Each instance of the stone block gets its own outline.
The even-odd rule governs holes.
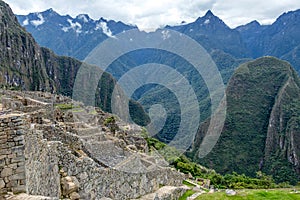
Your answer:
[[[6,144],[7,142],[7,138],[3,138],[1,139],[0,137],[0,144]]]
[[[18,166],[17,163],[9,163],[11,164],[7,165],[7,167],[14,169],[17,169]]]
[[[17,163],[17,165],[18,167],[23,166],[25,166],[25,162],[21,162]]]
[[[7,143],[0,143],[0,149],[3,149],[8,147]]]
[[[80,199],[80,195],[76,192],[73,192],[69,195],[70,199],[71,200],[79,200]]]
[[[19,186],[18,185],[18,181],[16,180],[12,180],[8,183],[7,183],[6,187],[10,188],[15,187]]]
[[[15,171],[15,173],[25,173],[25,166],[22,166],[18,167]]]
[[[19,193],[26,192],[26,186],[24,185],[20,185],[16,187],[14,187],[12,188],[12,192],[15,193]]]
[[[68,195],[72,193],[75,192],[79,189],[79,185],[78,185],[74,183],[72,178],[68,176],[61,179],[62,190],[62,194],[65,195],[63,196]]]
[[[11,148],[16,146],[16,143],[14,142],[8,142],[7,144],[8,148]]]
[[[17,130],[16,133],[16,135],[24,135],[24,131],[22,130]]]
[[[2,178],[10,176],[13,174],[13,169],[11,168],[4,168],[1,172],[1,176]]]
[[[6,140],[7,138],[7,134],[1,131],[0,134],[0,140]]]
[[[25,140],[24,139],[24,136],[23,135],[19,135],[19,136],[14,137],[14,141],[16,142]]]
[[[25,173],[20,173],[12,175],[11,180],[23,180],[27,177],[25,177]]]
[[[25,147],[24,149],[24,145],[20,146],[19,146],[11,148],[11,152],[13,153],[17,153],[19,156],[21,154],[22,155],[24,151]]]
[[[8,177],[5,177],[4,180],[5,183],[9,183],[10,181]]]
[[[11,163],[15,163],[24,162],[25,161],[25,157],[23,156],[19,156],[15,158],[12,158]]]
[[[0,161],[0,168],[4,167],[5,165],[5,159],[1,160]]]
[[[0,189],[5,188],[5,183],[3,179],[0,179]]]
[[[11,154],[11,150],[9,149],[0,149],[0,155],[6,155]]]
[[[11,154],[6,156],[8,157],[6,158],[16,158],[18,156],[15,154]]]
[[[15,126],[20,126],[24,124],[22,123],[24,122],[20,121],[16,123],[15,122]]]

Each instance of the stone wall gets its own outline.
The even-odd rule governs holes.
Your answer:
[[[28,130],[25,137],[26,141],[25,147],[26,167],[26,177],[27,193],[33,195],[39,195],[51,197],[60,197],[61,192],[60,187],[60,178],[58,166],[57,146],[60,145],[60,142],[50,141],[43,139],[43,135],[42,131],[36,130]]]
[[[17,193],[22,192],[26,192],[26,188],[25,181],[26,183],[25,171],[24,142],[25,144],[24,137],[23,116],[11,114],[12,115],[4,115],[0,116],[0,173],[0,194],[11,192]]]
[[[107,197],[118,200],[137,198],[144,195],[158,190],[161,185],[181,185],[184,178],[184,176],[173,169],[167,167],[159,168],[140,173],[128,172],[111,168],[104,168],[100,166],[90,158],[83,155],[75,155],[70,153],[68,149],[60,145],[58,150],[60,153],[59,165],[67,175],[76,177],[80,184],[79,191],[81,198],[86,199],[100,199],[104,197]]]
[[[72,177],[78,180],[79,188],[77,191],[82,199],[87,199],[91,200],[106,197],[118,200],[137,198],[144,195],[158,190],[161,185],[181,185],[183,178],[181,174],[170,168],[159,168],[143,173],[136,173],[102,167],[96,162],[81,151],[75,151],[67,145],[60,142],[46,141],[43,137],[43,131],[31,130],[26,133],[26,174],[27,178],[26,182],[29,194],[48,196],[59,198],[62,194],[61,187],[62,183],[61,178],[66,177]]]

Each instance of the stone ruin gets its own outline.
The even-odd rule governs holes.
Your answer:
[[[184,175],[169,167],[167,162],[157,153],[148,150],[147,142],[141,137],[141,127],[123,122],[115,116],[104,112],[97,108],[87,107],[64,96],[47,93],[34,92],[0,91],[1,98],[0,111],[0,194],[5,195],[10,192],[15,193],[25,193],[29,195],[38,195],[53,199],[99,199],[103,198],[118,199],[143,199],[143,196],[161,190],[161,186],[174,187],[176,192],[172,195],[161,195],[165,198],[158,198],[159,195],[152,195],[156,199],[176,199],[185,192],[186,188],[181,187]]]

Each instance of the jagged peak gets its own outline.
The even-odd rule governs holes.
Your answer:
[[[50,8],[42,12],[37,12],[37,14],[50,15],[60,15],[52,8]]]
[[[261,24],[256,20],[254,20],[249,23],[246,25],[250,25],[261,26]]]
[[[194,23],[203,25],[214,24],[218,23],[219,24],[228,28],[229,28],[220,18],[213,14],[211,10],[208,10],[204,16],[203,17],[199,17]]]
[[[108,20],[102,17],[100,17],[99,21],[102,22],[108,22]]]
[[[204,17],[208,17],[212,16],[216,17],[215,16],[212,12],[211,10],[208,10],[204,16]]]
[[[80,14],[76,16],[76,20],[77,19],[81,20],[86,23],[90,21],[91,19],[88,14]]]
[[[275,24],[277,22],[283,21],[287,20],[285,21],[290,21],[290,17],[294,17],[300,19],[300,9],[297,9],[297,10],[285,12],[278,17],[274,23]]]

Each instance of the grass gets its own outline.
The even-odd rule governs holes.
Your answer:
[[[67,110],[77,108],[77,109],[81,107],[77,106],[72,105],[74,104],[58,104],[57,103],[56,108],[58,108],[62,110]]]
[[[259,190],[237,190],[237,195],[233,196],[228,196],[224,191],[220,192],[216,192],[211,194],[203,194],[199,196],[196,200],[219,200],[217,199],[226,200],[269,200],[267,199],[274,200],[296,200],[300,199],[300,193],[293,193],[291,189],[266,190],[263,189]]]
[[[178,200],[186,200],[187,198],[188,197],[194,194],[196,192],[192,190],[189,190],[185,192]]]
[[[184,179],[183,184],[190,187],[195,187],[195,185],[190,183],[185,180]]]

